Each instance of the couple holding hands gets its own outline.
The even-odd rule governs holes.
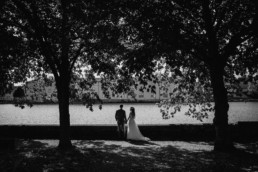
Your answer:
[[[149,141],[150,139],[146,137],[143,136],[140,131],[137,124],[136,125],[135,118],[135,108],[133,107],[130,108],[130,111],[128,119],[126,117],[126,113],[123,109],[123,105],[120,105],[120,109],[116,111],[115,118],[117,122],[118,128],[118,132],[121,139],[133,140],[144,141]],[[125,131],[125,124],[126,124],[128,123],[127,131]]]

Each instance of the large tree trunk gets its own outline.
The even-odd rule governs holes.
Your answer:
[[[232,142],[230,138],[230,135],[228,129],[228,113],[229,107],[227,95],[227,91],[225,87],[223,76],[224,72],[224,67],[220,66],[212,66],[210,69],[211,84],[212,84],[214,98],[215,106],[215,112],[214,119],[213,123],[214,123],[216,134],[215,139],[214,150],[217,151],[230,151],[235,148],[234,147]]]
[[[60,135],[59,146],[57,146],[61,149],[68,149],[72,148],[72,146],[70,138],[70,123],[69,104],[69,79],[68,75],[67,77],[60,77],[60,79],[57,83],[58,98],[59,104],[60,122]]]

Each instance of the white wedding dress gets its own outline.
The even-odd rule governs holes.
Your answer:
[[[127,131],[127,139],[130,140],[146,141],[149,141],[150,139],[146,137],[143,136],[140,131],[138,127],[138,126],[135,121],[135,117],[131,114],[130,113],[129,120]]]

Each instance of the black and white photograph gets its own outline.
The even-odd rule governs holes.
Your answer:
[[[258,172],[258,0],[253,0],[0,0],[0,172],[7,172],[75,172],[172,172]]]

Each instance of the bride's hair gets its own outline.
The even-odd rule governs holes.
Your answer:
[[[135,108],[133,107],[131,107],[130,110],[132,113],[134,117],[135,115]]]

